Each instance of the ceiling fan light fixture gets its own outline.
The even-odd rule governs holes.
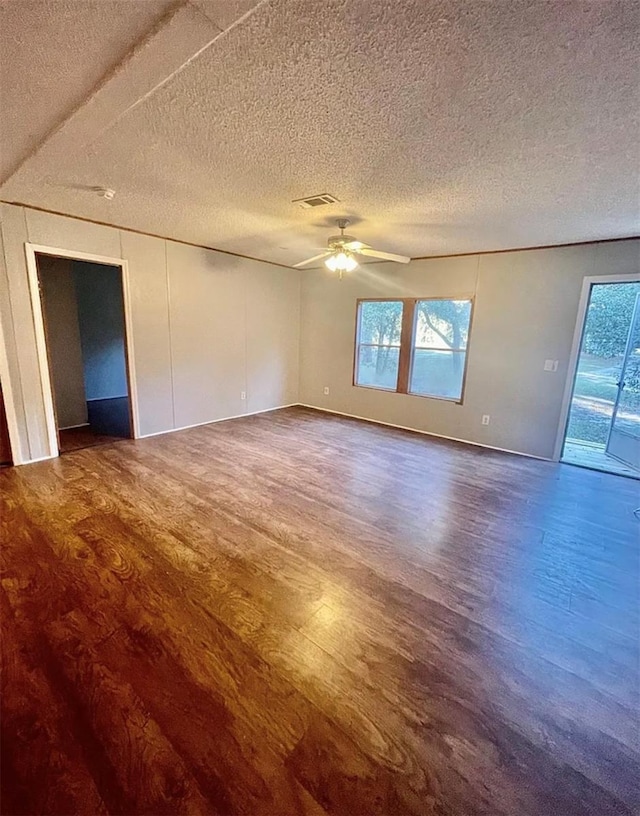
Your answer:
[[[353,255],[343,250],[339,250],[328,257],[325,261],[325,265],[333,272],[337,272],[341,275],[345,272],[351,272],[358,267],[358,263],[353,256]]]
[[[409,263],[412,258],[391,253],[379,251],[358,240],[353,236],[345,234],[344,230],[349,224],[349,220],[345,218],[339,218],[336,222],[341,234],[328,237],[328,249],[321,253],[294,264],[294,268],[301,268],[323,259],[326,266],[333,272],[338,272],[339,279],[342,279],[344,273],[350,273],[358,267],[358,262],[354,256],[361,255],[375,258],[379,260],[400,263]]]

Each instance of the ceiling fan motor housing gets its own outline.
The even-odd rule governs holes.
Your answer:
[[[330,236],[328,239],[328,246],[333,249],[341,247],[351,242],[356,241],[356,237],[349,235],[344,234]]]

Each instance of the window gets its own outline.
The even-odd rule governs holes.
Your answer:
[[[397,391],[398,381],[401,333],[402,327],[403,301],[378,300],[376,301],[361,301],[358,310],[358,331],[355,380],[358,385]]]
[[[468,339],[471,321],[472,303],[470,299],[405,299],[401,300],[362,300],[358,302],[354,385],[462,402],[465,375]]]
[[[437,397],[460,401],[462,396],[468,337],[471,314],[471,300],[418,300],[415,304],[414,329],[413,333],[411,371],[408,392],[414,394]]]

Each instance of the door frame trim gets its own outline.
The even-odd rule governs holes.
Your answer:
[[[139,438],[139,420],[136,381],[128,263],[123,258],[114,258],[56,247],[47,246],[26,242],[25,249],[31,303],[35,334],[41,386],[45,410],[49,454],[46,458],[56,458],[59,453],[52,385],[51,381],[38,274],[36,254],[40,254],[118,267],[121,271],[125,327],[125,339],[127,374],[129,391],[132,438]]]
[[[584,277],[579,301],[571,351],[568,363],[566,380],[554,450],[552,459],[556,462],[560,461],[568,424],[570,408],[576,379],[580,352],[585,327],[586,315],[592,287],[595,284],[634,283],[640,283],[640,273],[621,274],[592,276]]]

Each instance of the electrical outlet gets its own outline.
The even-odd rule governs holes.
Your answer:
[[[490,415],[483,415],[482,418],[482,425],[486,426],[490,424]]]
[[[241,391],[241,400],[246,400],[246,393],[245,391]]]
[[[327,386],[325,386],[323,390],[324,395],[329,395],[329,387]]]
[[[547,359],[544,363],[544,371],[549,372],[557,372],[559,360],[555,360]]]

